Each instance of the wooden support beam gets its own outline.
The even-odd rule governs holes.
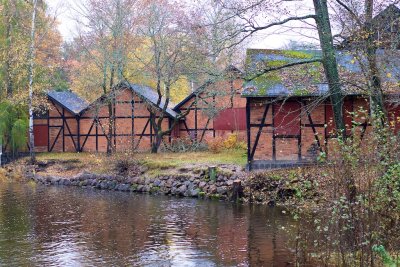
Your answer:
[[[197,135],[198,125],[198,120],[197,122],[198,118],[198,113],[197,104],[196,102],[195,117],[195,134],[194,138],[197,142],[197,136],[198,134]]]
[[[65,151],[65,120],[64,115],[65,117],[64,107],[62,110],[62,115],[61,113],[63,125],[62,128],[63,135],[62,138],[62,149],[64,153]],[[58,109],[57,110],[58,112]]]
[[[267,116],[270,105],[271,104],[266,104],[265,109],[263,113],[261,124],[261,125],[258,130],[256,137],[255,142],[250,155],[250,160],[252,161],[256,150],[258,145],[259,140],[263,127],[264,123],[265,125],[266,116]]]
[[[205,128],[203,129],[201,137],[199,142],[203,142],[202,141],[205,135],[206,130],[211,119],[209,117],[206,123]]]
[[[247,98],[246,99],[246,116],[247,142],[247,161],[249,172],[251,169],[251,163],[253,159],[251,157],[250,147],[251,145],[251,112],[250,103],[251,99]]]
[[[81,118],[77,117],[77,129],[78,133],[76,134],[78,134],[77,141],[77,151],[80,152],[81,152],[80,133],[80,119]]]
[[[186,130],[188,134],[190,139],[192,139],[193,142],[192,136],[191,138],[190,134],[190,131],[187,125],[186,121],[183,121],[185,127],[185,131]]]
[[[95,123],[95,119],[93,119],[93,121],[87,135],[83,135],[81,136],[86,136],[82,145],[80,152],[82,151],[85,146],[86,143],[89,136],[90,136],[90,132],[91,133]],[[80,138],[81,135],[80,134],[78,138]],[[97,136],[97,131],[96,133],[96,138]],[[97,148],[96,149],[97,151]]]
[[[50,152],[50,117],[49,119],[50,115],[48,110],[47,112],[47,128],[48,136],[47,140],[48,138],[47,143],[47,151]]]
[[[273,104],[272,107],[272,158],[274,162],[276,159],[276,147],[275,130],[275,109]]]
[[[98,140],[98,129],[99,125],[98,124],[99,122],[97,118],[93,119],[96,120],[96,139],[95,137],[96,145],[96,152],[98,152],[99,145]]]
[[[319,138],[317,134],[317,132],[314,125],[310,112],[307,109],[307,116],[310,124],[312,128],[315,139],[317,143],[318,147],[321,153],[322,152],[323,152]]]
[[[52,145],[49,150],[49,152],[53,152],[52,151],[61,133],[63,129],[62,127],[61,127],[55,139],[53,144]]]
[[[138,141],[138,142],[135,147],[134,150],[136,150],[138,148],[143,135],[144,135],[145,132],[150,122],[150,118],[146,123],[144,128],[143,129]],[[152,137],[151,128],[150,129],[150,137]]]

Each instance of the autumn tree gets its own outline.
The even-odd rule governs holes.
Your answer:
[[[176,118],[172,126],[168,129],[163,129],[162,124],[165,119],[165,112],[171,102],[171,87],[186,76],[190,72],[189,69],[196,57],[188,26],[189,20],[182,8],[178,4],[173,5],[167,1],[149,1],[144,4],[143,10],[144,18],[138,29],[138,35],[142,37],[144,49],[151,56],[147,58],[143,58],[139,55],[135,55],[143,64],[143,70],[150,75],[151,79],[155,81],[155,90],[158,96],[156,106],[162,107],[159,117],[151,116],[150,122],[155,132],[155,137],[153,142],[151,151],[156,154],[164,136],[168,134],[179,118]],[[150,105],[148,105],[150,113],[154,113]]]
[[[299,7],[299,2],[304,5],[305,1],[296,1],[296,4],[286,0],[271,0],[249,1],[243,0],[231,1],[219,0],[229,12],[223,21],[231,19],[238,20],[241,27],[235,29],[234,31],[228,32],[222,37],[222,40],[240,36],[238,43],[239,43],[258,33],[278,28],[284,26],[296,28],[292,23],[295,22],[305,25],[314,25],[318,35],[319,44],[322,51],[322,57],[298,61],[278,66],[268,66],[248,75],[247,80],[251,80],[271,71],[278,70],[294,66],[318,62],[322,63],[326,79],[329,86],[330,97],[334,112],[334,120],[338,132],[345,135],[342,110],[343,102],[343,95],[336,57],[327,0],[313,0],[312,10],[307,10],[303,15],[297,15]]]
[[[45,2],[41,1],[37,1],[36,18],[32,20],[34,1],[6,0],[0,3],[0,11],[1,15],[0,28],[0,58],[4,63],[0,68],[0,103],[3,107],[14,106],[18,112],[12,112],[6,108],[0,111],[0,116],[2,119],[7,118],[15,123],[5,123],[0,131],[3,146],[6,150],[12,148],[15,152],[15,149],[25,150],[27,146],[25,145],[17,147],[13,145],[17,139],[24,140],[16,135],[24,136],[28,132],[29,118],[28,116],[29,110],[28,106],[37,110],[42,106],[43,102],[44,91],[55,85],[54,81],[52,78],[61,61],[61,55],[60,50],[61,42],[61,38],[56,28],[56,19],[54,15],[49,13]],[[32,37],[32,22],[35,22],[35,33]],[[31,53],[32,43],[34,42],[35,53]],[[21,110],[25,110],[25,116]],[[31,79],[34,83],[30,84]]]
[[[207,28],[201,27],[202,23],[213,24],[221,15],[222,9],[212,8],[198,10],[172,1],[164,0],[162,1],[148,1],[144,3],[143,10],[144,17],[138,29],[137,35],[143,40],[140,48],[132,52],[142,67],[138,72],[147,74],[154,83],[154,88],[158,96],[157,104],[162,110],[161,115],[151,117],[151,124],[156,134],[152,146],[152,152],[157,153],[164,136],[169,134],[178,120],[185,117],[188,113],[181,112],[168,129],[162,129],[162,123],[165,118],[165,111],[171,103],[172,95],[176,90],[183,87],[176,85],[184,83],[198,84],[196,92],[205,91],[213,83],[223,78],[225,68],[234,57],[233,50],[223,50],[216,37],[227,25]],[[211,98],[216,95],[210,95]]]
[[[115,86],[123,79],[130,47],[134,43],[133,38],[134,36],[132,32],[135,28],[137,0],[109,0],[105,1],[89,0],[79,5],[75,10],[77,15],[76,20],[79,26],[80,30],[74,44],[77,48],[78,60],[74,62],[79,66],[77,69],[79,79],[90,79],[81,83],[81,90],[85,93],[91,93],[90,98],[94,99],[102,95],[106,97],[103,102],[108,106],[109,119],[107,125],[103,125],[97,117],[97,123],[100,127],[105,135],[107,140],[107,153],[110,154],[115,150],[115,145],[113,139],[113,133],[115,118],[114,110]]]
[[[357,63],[363,71],[365,78],[361,83],[361,87],[365,89],[365,94],[369,95],[371,100],[371,110],[373,114],[385,117],[387,115],[385,109],[383,91],[383,87],[390,90],[390,84],[385,83],[384,80],[391,77],[393,68],[392,64],[391,57],[397,57],[396,50],[400,47],[399,43],[400,39],[399,23],[400,9],[394,5],[399,2],[397,1],[366,0],[355,3],[351,1],[341,0],[335,0],[333,7],[333,21],[334,21],[339,33],[336,37],[338,43],[338,47],[347,51],[357,59]]]
[[[36,18],[37,6],[38,0],[33,0],[32,7],[31,31],[30,34],[30,43],[28,55],[29,67],[28,71],[29,77],[29,98],[28,102],[29,116],[29,145],[30,159],[33,164],[36,160],[35,158],[34,145],[34,141],[33,118],[33,88],[34,76],[33,72],[35,64],[34,62],[35,50],[36,23]]]

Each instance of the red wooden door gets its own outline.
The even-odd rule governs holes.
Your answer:
[[[48,126],[46,125],[34,125],[34,145],[37,147],[43,146],[47,146],[48,144]]]

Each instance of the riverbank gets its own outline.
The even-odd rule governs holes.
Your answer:
[[[261,171],[248,173],[244,171],[243,154],[236,151],[229,151],[217,154],[206,152],[183,154],[176,153],[155,155],[149,154],[133,155],[118,155],[111,157],[89,154],[40,154],[36,165],[28,165],[25,158],[6,166],[6,174],[13,179],[20,177],[43,185],[90,187],[102,190],[109,190],[153,194],[214,199],[258,203],[272,205],[300,205],[314,200],[319,194],[315,191],[317,183],[310,174],[312,167],[280,170]]]

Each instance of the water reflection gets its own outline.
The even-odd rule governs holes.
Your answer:
[[[11,266],[30,266],[34,265],[59,266],[124,266],[128,265],[139,266],[289,266],[292,257],[287,244],[287,231],[281,228],[288,229],[293,222],[289,216],[282,214],[281,210],[260,206],[237,205],[230,203],[130,194],[118,192],[105,192],[88,189],[51,187],[37,187],[15,184],[0,184],[0,265]]]

